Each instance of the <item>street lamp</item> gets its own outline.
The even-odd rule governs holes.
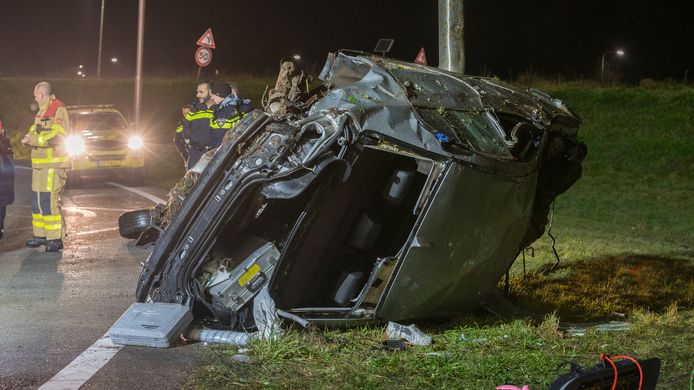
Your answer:
[[[114,64],[118,63],[118,58],[116,57],[112,57],[110,60],[110,62]]]
[[[625,54],[624,50],[620,49],[616,49],[618,50],[608,50],[603,53],[601,57],[601,58],[600,79],[603,80],[605,63],[605,59],[606,55],[610,53],[614,54],[619,57],[623,57]]]
[[[301,60],[301,55],[297,54],[294,54],[292,58],[297,61]]]

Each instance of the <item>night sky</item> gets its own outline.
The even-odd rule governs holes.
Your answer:
[[[412,61],[421,47],[425,48],[430,65],[437,65],[437,1],[352,1],[306,0],[285,1],[251,0],[147,0],[144,68],[147,76],[193,75],[196,69],[193,58],[196,40],[208,27],[212,27],[217,45],[209,71],[216,69],[230,73],[239,72],[261,74],[275,74],[280,57],[300,53],[305,59],[307,66],[320,69],[327,52],[343,48],[371,51],[379,38],[395,38],[395,43],[389,57]],[[686,69],[694,72],[694,33],[688,1],[566,0],[466,0],[465,5],[466,73],[514,78],[527,70],[548,77],[559,75],[570,78],[595,77],[603,51],[622,48],[628,53],[619,63],[627,79],[652,78],[682,80]],[[0,0],[0,76],[68,76],[77,64],[84,63],[90,76],[95,74],[97,56],[100,0],[21,1]],[[103,51],[104,76],[130,76],[134,72],[138,0],[106,0]],[[116,66],[107,60],[116,55],[120,61]],[[617,60],[608,55],[608,62]]]

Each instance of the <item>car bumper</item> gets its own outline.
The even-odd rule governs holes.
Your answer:
[[[140,150],[133,151],[128,150],[126,151],[113,151],[93,153],[77,157],[72,160],[72,170],[90,170],[132,168],[140,168],[144,166],[144,151]]]

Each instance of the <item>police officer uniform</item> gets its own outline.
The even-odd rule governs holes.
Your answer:
[[[188,144],[188,150],[187,169],[191,169],[198,161],[205,152],[211,149],[211,145],[212,141],[210,131],[210,121],[213,117],[213,113],[212,109],[207,107],[205,103],[198,103],[187,113],[182,123],[182,127],[181,131]]]
[[[225,134],[239,122],[246,113],[252,110],[249,99],[239,99],[236,95],[232,95],[231,87],[226,83],[221,83],[213,85],[212,93],[225,99],[218,104],[211,107],[214,113],[213,117],[210,124],[212,141],[211,146],[215,148],[221,145]]]

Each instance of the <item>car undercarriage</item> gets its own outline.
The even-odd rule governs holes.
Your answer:
[[[266,287],[278,309],[314,323],[345,325],[370,321],[444,317],[479,308],[520,252],[543,234],[552,202],[579,179],[586,147],[577,137],[580,119],[560,102],[535,89],[524,91],[496,80],[460,75],[433,68],[347,51],[331,54],[319,77],[324,83],[311,91],[302,90],[307,78],[291,61],[285,62],[263,111],[252,111],[226,135],[223,143],[186,176],[195,179],[168,214],[152,253],[140,272],[136,294],[138,302],[178,303],[190,307],[196,320],[208,327],[239,330],[253,328],[253,298]]]

